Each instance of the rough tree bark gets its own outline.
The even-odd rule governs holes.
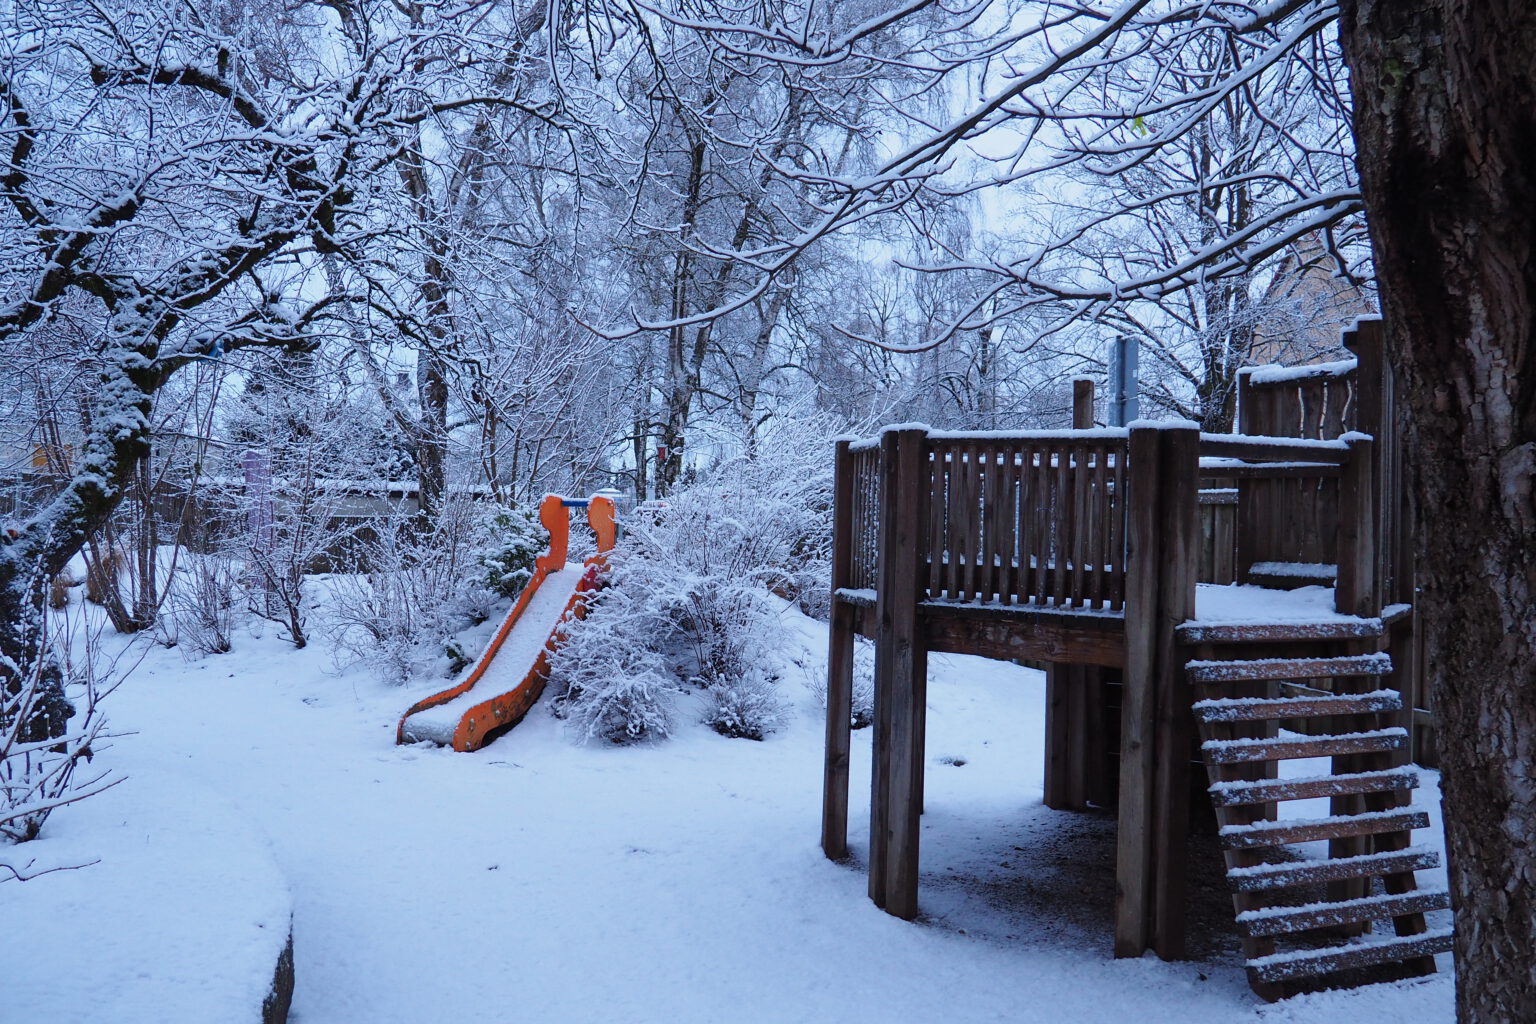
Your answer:
[[[1341,30],[1351,68],[1362,187],[1372,234],[1389,342],[1405,372],[1413,418],[1416,491],[1430,529],[1419,541],[1428,665],[1436,686],[1451,880],[1457,928],[1458,1020],[1483,1024],[1536,1020],[1536,614],[1536,137],[1536,7],[1527,0],[1344,0]]]

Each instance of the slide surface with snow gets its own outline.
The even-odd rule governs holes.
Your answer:
[[[540,517],[551,537],[549,551],[538,559],[534,575],[474,667],[462,681],[413,705],[402,718],[397,730],[397,743],[432,742],[461,751],[477,749],[523,718],[541,694],[548,676],[548,660],[566,621],[583,613],[587,593],[596,587],[598,572],[612,547],[615,533],[612,501],[601,497],[575,502],[552,495],[541,504]],[[598,553],[579,566],[566,566],[569,527],[567,507],[584,506],[598,542]]]

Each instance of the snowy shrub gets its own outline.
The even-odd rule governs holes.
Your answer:
[[[523,505],[497,510],[486,518],[484,531],[488,539],[489,549],[480,559],[485,571],[485,584],[494,593],[504,598],[516,599],[532,578],[536,560],[548,547],[549,535],[538,519],[537,509]]]
[[[874,643],[859,636],[856,640],[852,683],[851,720],[853,729],[865,728],[873,723],[875,686],[874,671]]]
[[[586,619],[569,625],[567,635],[551,660],[552,709],[582,739],[624,743],[663,738],[671,732],[672,705],[679,686],[652,634],[661,616],[653,595],[641,585],[634,585],[625,577],[642,577],[628,566],[611,574],[612,587],[590,606]]]
[[[632,743],[663,738],[670,734],[678,681],[658,652],[632,631],[639,620],[626,620],[619,599],[595,608],[580,629],[574,629],[551,661],[550,681],[557,694],[550,706],[557,718],[564,718],[573,732],[584,740],[602,740],[612,743]]]
[[[240,616],[240,568],[225,554],[209,554],[200,556],[184,556],[186,561],[175,576],[169,597],[170,616],[162,616],[161,629],[167,646],[180,646],[197,656],[227,653],[232,649],[234,630]]]
[[[740,678],[712,683],[706,689],[707,702],[703,722],[723,736],[759,740],[782,724],[785,717],[785,707],[775,688],[778,677],[766,674],[760,667],[754,667]]]
[[[354,545],[353,556],[362,571],[333,577],[330,637],[339,666],[365,662],[384,680],[398,684],[424,674],[442,674],[441,658],[448,656],[447,672],[458,671],[469,658],[452,640],[459,630],[487,618],[497,596],[479,582],[481,574],[474,570],[484,549],[483,519],[478,510],[456,502],[441,512],[436,528],[423,536],[414,517],[401,516],[380,522],[375,540]]]
[[[787,644],[781,598],[795,599],[814,592],[824,601],[830,506],[830,450],[822,424],[796,421],[767,432],[741,454],[697,474],[694,484],[641,515],[628,516],[608,584],[586,621],[573,625],[553,667],[558,712],[582,724],[580,733],[622,741],[641,735],[661,735],[656,725],[672,694],[701,694],[704,723],[725,735],[760,739],[782,724],[786,710],[777,686],[781,652]],[[613,659],[637,659],[633,681]]]
[[[851,716],[852,728],[858,730],[873,724],[874,706],[874,643],[864,637],[856,637],[855,641],[852,683]],[[809,673],[808,688],[824,708],[827,704],[827,685],[825,665],[819,665]]]
[[[98,659],[94,633],[84,637],[79,657],[72,656],[74,620],[63,616],[43,620],[24,644],[27,656],[22,664],[8,657],[0,661],[0,845],[25,842],[37,838],[52,811],[100,792],[116,782],[107,771],[81,771],[82,762],[90,762],[93,747],[103,738],[104,721],[97,702],[111,688],[103,685],[97,674]],[[26,868],[0,858],[0,868],[14,878],[27,878]]]
[[[773,729],[783,713],[764,666],[782,639],[778,605],[766,589],[766,571],[751,564],[752,547],[741,534],[742,521],[720,511],[717,492],[700,487],[674,497],[660,514],[631,523],[613,558],[614,568],[586,620],[574,624],[552,667],[559,713],[578,724],[579,735],[621,741],[665,735],[672,695],[689,690],[705,691],[709,724],[724,723],[731,734],[760,736]]]

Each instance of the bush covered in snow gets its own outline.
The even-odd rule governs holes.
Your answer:
[[[469,657],[452,642],[455,633],[488,617],[497,599],[478,569],[491,542],[490,521],[483,509],[457,502],[444,509],[434,529],[423,535],[418,518],[404,515],[379,522],[374,539],[356,544],[351,552],[359,572],[332,577],[330,635],[339,665],[366,663],[385,681],[402,683],[415,676],[459,671]]]
[[[27,656],[21,661],[0,656],[0,785],[0,846],[36,839],[53,810],[96,794],[116,782],[105,770],[82,770],[103,737],[104,722],[97,703],[110,688],[99,673],[95,633],[80,637],[72,635],[83,628],[76,618],[65,615],[44,617],[37,628],[24,638]],[[27,878],[26,868],[0,857],[1,878]]]
[[[201,555],[184,555],[170,586],[168,615],[163,614],[157,625],[161,641],[168,646],[180,646],[195,656],[227,653],[232,649],[235,628],[239,621],[242,605],[241,566],[225,552],[214,552]]]
[[[608,575],[608,589],[590,606],[586,618],[569,626],[566,639],[551,661],[551,683],[556,695],[551,708],[582,738],[624,743],[665,737],[672,729],[672,706],[678,682],[651,633],[661,618],[655,595],[646,588],[647,571],[632,560],[622,563]]]
[[[862,637],[855,637],[851,703],[851,724],[853,729],[862,729],[872,724],[874,715],[874,642]],[[827,703],[827,685],[825,665],[819,664],[807,674],[807,687],[824,708]]]
[[[504,598],[515,599],[531,580],[537,559],[548,547],[549,535],[540,522],[537,509],[530,506],[514,506],[497,510],[487,517],[484,530],[489,549],[481,558],[485,573],[485,584],[493,592]]]
[[[581,735],[621,742],[666,734],[682,694],[702,696],[702,721],[724,735],[760,739],[781,724],[785,709],[778,687],[784,635],[781,600],[825,590],[830,486],[828,444],[816,425],[796,422],[767,433],[742,454],[711,467],[694,485],[628,517],[606,589],[585,621],[573,625],[552,666],[556,711],[576,724]]]

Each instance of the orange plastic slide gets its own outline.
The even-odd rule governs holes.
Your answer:
[[[576,501],[549,494],[540,505],[540,520],[551,536],[548,551],[537,559],[533,576],[472,671],[458,684],[415,703],[402,718],[397,729],[397,743],[434,742],[461,751],[476,750],[521,720],[540,696],[548,678],[549,658],[568,618],[582,616],[616,539],[614,504],[606,496]],[[597,538],[597,553],[586,561],[580,572],[566,566],[569,537],[569,507],[586,506],[588,522]]]

